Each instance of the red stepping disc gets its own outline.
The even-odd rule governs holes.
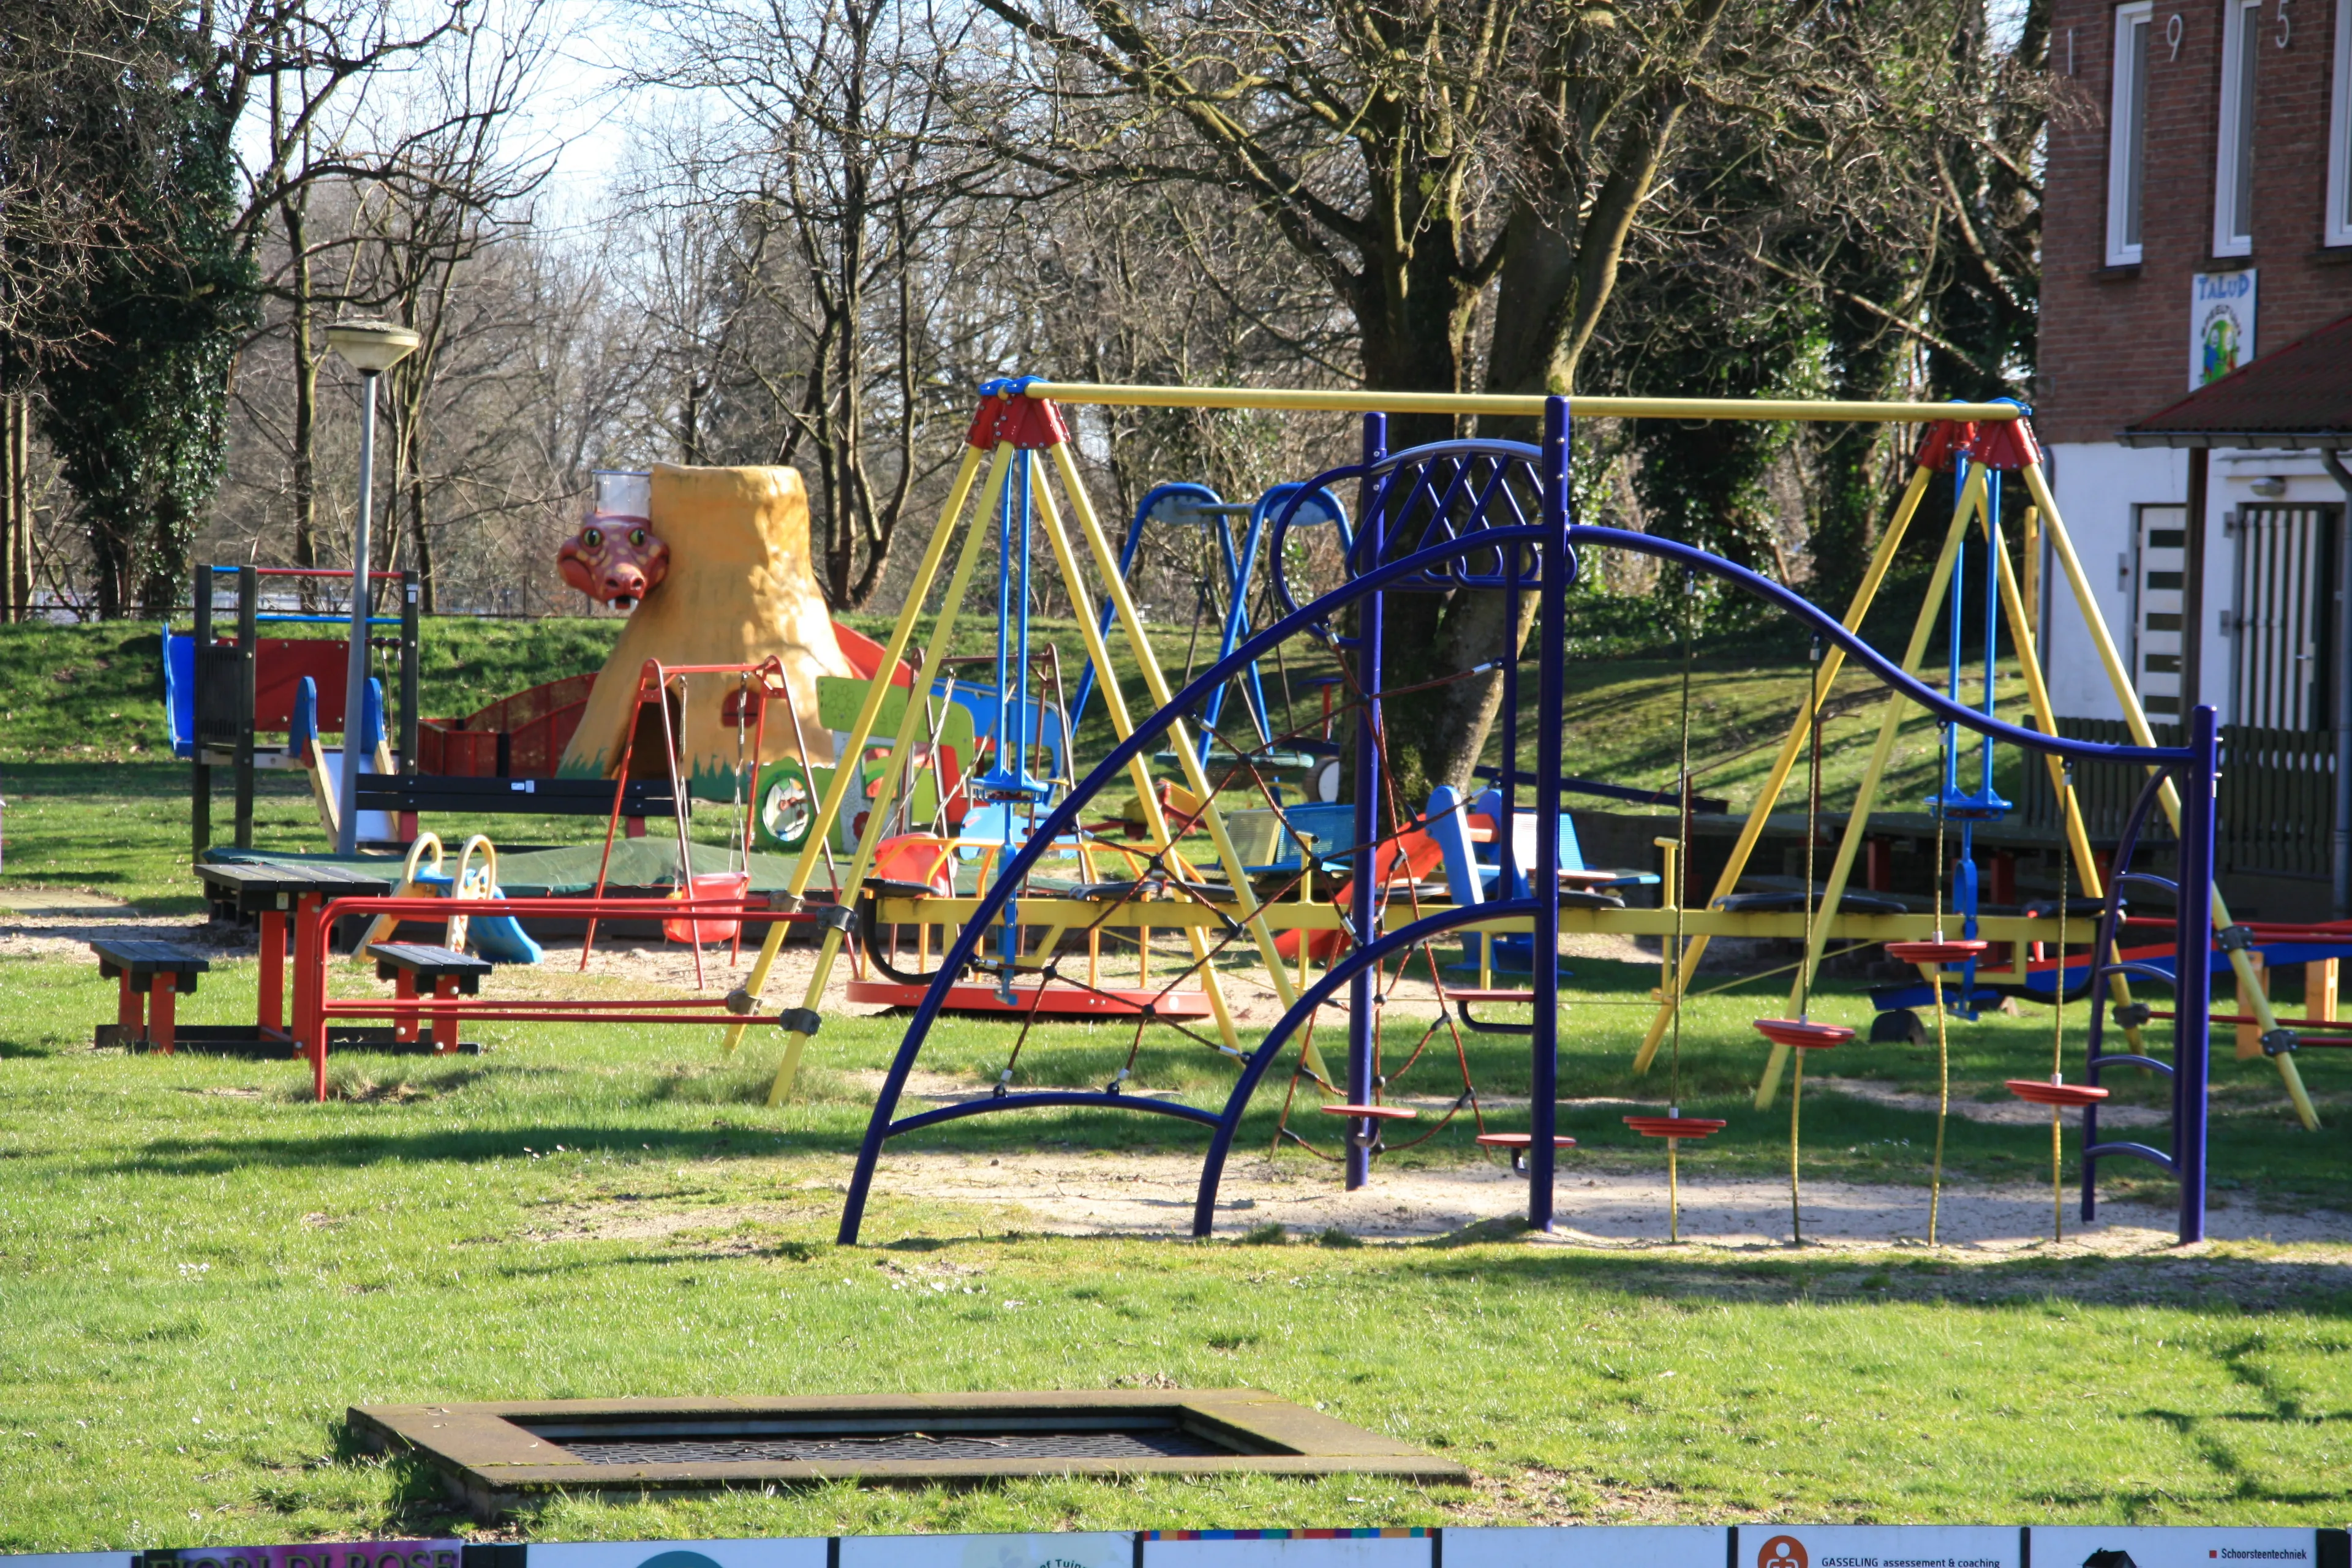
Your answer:
[[[1476,1135],[1475,1142],[1481,1146],[1518,1149],[1529,1148],[1532,1144],[1532,1134],[1522,1132],[1488,1132]],[[1572,1148],[1578,1146],[1575,1138],[1556,1134],[1553,1140],[1556,1148]]]
[[[1801,1049],[1828,1048],[1853,1040],[1855,1031],[1849,1027],[1799,1020],[1769,1018],[1753,1020],[1753,1026],[1761,1034],[1777,1044]]]
[[[2052,1083],[2045,1080],[2006,1079],[2006,1087],[2018,1098],[2031,1102],[2063,1107],[2078,1108],[2096,1103],[2108,1098],[2110,1091],[2104,1088],[2087,1085]]]
[[[1705,1118],[1633,1115],[1622,1118],[1625,1124],[1643,1136],[1655,1138],[1702,1139],[1727,1125],[1725,1120]]]
[[[1318,1108],[1323,1113],[1350,1118],[1365,1118],[1385,1121],[1412,1120],[1418,1117],[1418,1111],[1412,1109],[1376,1105],[1326,1104]]]
[[[1958,963],[1979,956],[1989,950],[1990,944],[1986,941],[1969,939],[1889,942],[1885,945],[1889,956],[1900,962],[1934,964]]]

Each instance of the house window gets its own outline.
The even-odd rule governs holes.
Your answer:
[[[2109,266],[2138,265],[2142,258],[2142,205],[2145,167],[2147,81],[2152,26],[2152,0],[2137,0],[2116,10],[2110,129],[2106,261]]]
[[[2352,246],[2352,0],[2338,0],[2334,37],[2332,104],[2330,122],[2326,243],[2330,246]]]
[[[2252,253],[2256,61],[2259,57],[2263,19],[2262,0],[2229,0],[2224,17],[2212,254],[2217,257],[2242,257]]]

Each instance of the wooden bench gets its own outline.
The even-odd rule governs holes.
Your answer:
[[[365,952],[375,960],[378,978],[394,981],[396,1000],[406,1005],[395,1014],[394,1037],[402,1044],[424,1040],[438,1055],[460,1050],[457,1019],[432,1004],[449,1001],[460,994],[478,994],[481,979],[492,971],[490,963],[442,946],[420,943],[373,943]],[[420,1037],[420,1021],[425,1019],[423,1034]]]
[[[192,948],[160,941],[98,941],[91,944],[99,958],[101,976],[119,980],[118,1018],[114,1026],[100,1026],[97,1033],[98,1045],[148,1046],[170,1055],[174,1049],[176,995],[195,994],[200,974],[209,969],[210,959]]]

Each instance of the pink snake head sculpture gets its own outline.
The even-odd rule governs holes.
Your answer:
[[[608,603],[626,612],[666,578],[669,553],[667,545],[650,531],[642,520],[592,515],[573,538],[565,542],[558,552],[559,571],[567,584],[599,603]]]

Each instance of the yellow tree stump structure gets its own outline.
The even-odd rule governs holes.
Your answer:
[[[783,713],[768,715],[762,763],[806,757],[820,767],[834,763],[831,734],[818,723],[817,677],[860,674],[842,650],[811,570],[808,501],[801,475],[784,467],[712,468],[658,465],[652,469],[647,547],[667,545],[667,566],[644,592],[601,673],[558,770],[561,777],[610,777],[627,749],[639,672],[648,658],[668,665],[751,664],[773,655],[781,659],[803,731],[797,741]],[[686,697],[673,710],[688,788],[723,799],[732,792],[739,758],[738,727],[730,704],[738,684],[729,678],[688,679]],[[665,770],[659,712],[647,706],[640,716],[632,771],[653,777]],[[592,517],[582,539],[601,525]]]

